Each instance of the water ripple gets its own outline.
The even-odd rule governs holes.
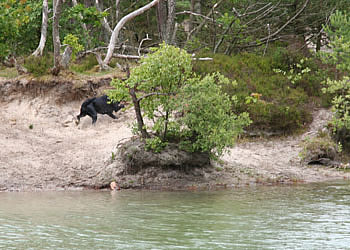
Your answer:
[[[349,249],[350,235],[350,183],[333,183],[331,184],[305,185],[290,187],[263,187],[211,192],[139,192],[135,191],[107,192],[0,193],[0,249]]]

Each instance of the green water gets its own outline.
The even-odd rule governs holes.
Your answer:
[[[324,184],[272,187],[258,187],[221,191],[199,192],[174,192],[126,191],[112,192],[106,191],[15,193],[0,193],[0,249],[350,249],[350,182]]]

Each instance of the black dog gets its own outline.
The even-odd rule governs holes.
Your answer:
[[[90,98],[84,101],[81,106],[80,113],[77,117],[78,121],[78,123],[80,122],[80,118],[85,116],[87,115],[91,117],[92,119],[92,124],[94,124],[97,120],[97,113],[103,114],[107,114],[109,116],[114,119],[118,119],[117,118],[113,113],[114,110],[116,112],[125,107],[122,103],[121,105],[120,102],[112,103],[107,96],[108,95],[102,95],[104,96]]]

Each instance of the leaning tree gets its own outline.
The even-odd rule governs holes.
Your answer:
[[[114,80],[111,85],[115,87],[109,94],[110,98],[114,100],[129,99],[134,107],[137,121],[134,129],[146,143],[146,147],[158,151],[171,142],[177,143],[178,147],[189,152],[204,152],[215,157],[221,155],[226,147],[233,145],[237,136],[243,132],[243,128],[250,123],[248,113],[236,114],[231,112],[234,101],[220,89],[223,84],[236,84],[218,73],[208,75],[202,78],[192,74],[192,57],[186,51],[164,43],[147,56],[142,58],[139,65],[131,70],[129,78],[124,81],[120,80]]]

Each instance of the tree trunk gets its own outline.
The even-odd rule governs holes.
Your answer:
[[[41,35],[39,45],[32,55],[35,56],[42,56],[43,52],[46,42],[47,37],[48,19],[48,0],[43,0],[42,18]]]
[[[54,55],[54,66],[52,70],[52,74],[57,76],[59,74],[61,66],[60,64],[61,60],[60,51],[60,46],[61,46],[59,34],[59,21],[62,9],[62,0],[55,0],[54,3],[53,25],[53,35]]]
[[[163,141],[166,141],[167,132],[168,130],[169,116],[169,112],[170,111],[166,110],[165,122],[164,127],[163,137]]]
[[[141,133],[142,139],[149,138],[149,134],[148,134],[146,129],[145,128],[144,122],[142,116],[140,104],[135,92],[135,88],[131,88],[129,91],[130,95],[131,95],[134,106],[136,116],[138,127],[138,129]]]
[[[113,31],[110,40],[107,53],[102,65],[99,66],[103,69],[105,69],[106,68],[112,58],[115,46],[116,40],[118,39],[120,30],[123,28],[126,23],[127,22],[132,19],[139,15],[143,14],[145,11],[151,8],[160,2],[160,0],[153,0],[153,1],[146,5],[132,12],[125,16],[118,22]]]
[[[316,42],[316,52],[319,52],[321,50],[322,42],[322,26],[321,24],[318,30],[318,34],[316,38],[317,39]]]
[[[168,0],[168,13],[166,29],[166,38],[165,42],[169,44],[174,44],[174,40],[175,36],[173,34],[175,30],[175,14],[176,0]]]
[[[166,36],[166,25],[167,13],[167,9],[165,1],[160,1],[157,7],[157,11],[158,29],[160,37],[161,38],[159,39],[164,41]]]
[[[116,7],[116,14],[115,12],[116,16],[116,20],[118,21],[119,20],[120,10],[120,0],[116,0],[116,5],[115,3]]]
[[[175,14],[176,0],[168,0],[167,3],[164,0],[159,2],[157,10],[158,25],[158,29],[160,34],[160,39],[166,43],[168,44],[172,44],[174,43],[173,38],[174,37],[173,33],[175,29]]]
[[[71,59],[72,53],[72,48],[69,46],[67,46],[62,56],[61,65],[64,69],[67,69],[69,65]]]

